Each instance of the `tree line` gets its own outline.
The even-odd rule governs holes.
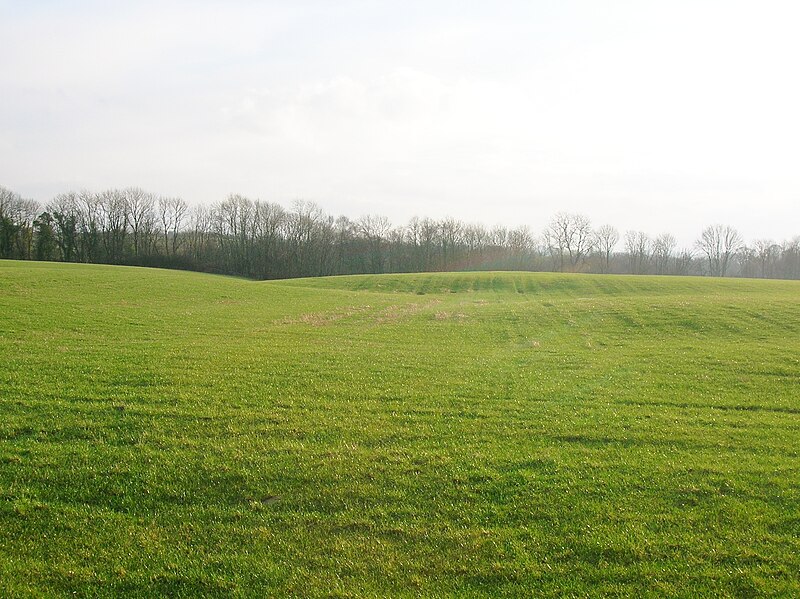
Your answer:
[[[762,239],[746,244],[737,230],[721,224],[705,227],[692,247],[679,248],[674,236],[668,233],[652,236],[638,230],[621,233],[609,223],[595,227],[584,214],[557,213],[540,233],[525,225],[488,227],[448,218],[440,220],[414,217],[404,226],[395,226],[383,215],[366,215],[356,219],[330,216],[312,202],[296,201],[288,209],[277,203],[233,195],[215,204],[191,206],[181,198],[159,196],[135,187],[94,192],[84,191],[59,194],[44,206],[0,186],[0,258],[25,259],[167,267],[266,279],[344,274],[476,270],[511,270],[725,276],[800,279],[800,236],[780,243]]]

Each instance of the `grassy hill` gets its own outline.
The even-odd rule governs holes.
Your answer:
[[[260,282],[179,272],[84,265],[0,262],[0,596],[154,596],[571,595],[800,595],[800,286],[799,282],[510,273],[396,275]]]

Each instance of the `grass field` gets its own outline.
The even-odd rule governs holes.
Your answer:
[[[263,282],[179,272],[98,266],[0,262],[0,596],[585,596],[800,596],[800,286],[798,282],[508,273],[397,275]]]

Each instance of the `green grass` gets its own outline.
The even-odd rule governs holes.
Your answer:
[[[564,596],[800,596],[800,282],[504,273],[365,276],[260,283],[198,274],[116,267],[0,262],[0,596]]]

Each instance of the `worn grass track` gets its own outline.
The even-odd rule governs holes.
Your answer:
[[[547,595],[800,596],[800,286],[797,282],[503,273],[369,276],[259,283],[200,274],[101,266],[0,262],[0,596],[208,596]]]

